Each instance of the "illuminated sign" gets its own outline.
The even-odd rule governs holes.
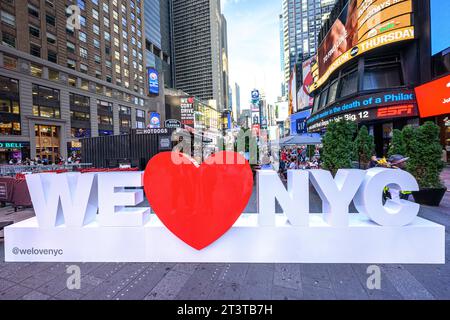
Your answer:
[[[192,96],[188,98],[181,98],[180,108],[181,118],[181,123],[184,125],[193,126],[195,122],[194,110],[194,106],[195,100]]]
[[[307,121],[308,131],[317,131],[325,127],[331,122],[343,119],[350,121],[364,121],[400,117],[409,117],[418,116],[418,111],[415,105],[416,101],[414,93],[410,90],[405,90],[386,93],[381,93],[363,96],[350,100],[344,101],[314,113]]]
[[[309,88],[309,92],[313,92],[327,81],[331,74],[344,64],[354,58],[376,48],[397,42],[414,39],[414,28],[412,24],[412,15],[413,9],[412,0],[350,0],[332,26],[319,47],[315,62],[312,67],[312,71],[314,82]]]
[[[0,148],[3,149],[15,149],[17,150],[22,149],[26,147],[29,147],[29,143],[27,142],[0,142]]]
[[[149,88],[149,94],[154,95],[159,95],[159,75],[157,70],[153,68],[149,68],[148,71],[148,78],[149,84],[148,82]]]
[[[155,112],[151,112],[150,115],[150,121],[149,128],[153,129],[157,129],[161,127],[161,116],[159,113]]]
[[[332,122],[344,120],[353,122],[374,121],[372,120],[390,119],[402,117],[411,117],[418,116],[418,111],[416,105],[412,104],[402,105],[369,109],[350,112],[345,113],[322,120],[308,127],[308,131],[319,131],[325,128]]]
[[[423,119],[424,118],[441,115],[450,113],[450,75],[417,87],[415,90],[419,107],[420,115]]]

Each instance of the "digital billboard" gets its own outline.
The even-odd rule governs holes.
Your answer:
[[[433,81],[418,87],[415,90],[421,118],[424,118],[442,115],[450,113],[450,75]]]
[[[152,95],[159,95],[159,75],[157,70],[153,68],[148,68],[149,94]]]
[[[313,106],[313,98],[309,94],[308,88],[312,85],[313,81],[311,70],[311,65],[315,58],[311,58],[306,60],[302,63],[302,85],[297,94],[298,103],[297,106],[299,110],[307,108]]]
[[[297,111],[297,100],[296,71],[296,66],[294,66],[293,70],[292,70],[290,79],[288,85],[288,94],[289,100],[288,98],[289,108],[289,116]]]
[[[382,46],[402,41],[414,39],[414,28],[412,24],[412,19],[413,5],[412,0],[349,0],[325,37],[319,47],[315,62],[312,67],[313,82],[308,92],[312,92],[321,86],[330,76],[335,71],[341,66],[355,57]]]
[[[449,48],[450,48],[450,38],[449,34],[450,26],[450,20],[449,16],[450,10],[450,0],[430,0],[431,20],[431,33],[432,55],[437,54]]]

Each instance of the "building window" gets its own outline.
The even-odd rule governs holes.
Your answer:
[[[55,63],[57,63],[57,53],[51,50],[48,50],[48,61]]]
[[[3,31],[2,34],[2,44],[15,48],[16,46],[16,40],[15,36],[12,35],[8,33]]]
[[[29,25],[29,33],[33,36],[37,38],[41,37],[40,36],[40,31],[39,27],[33,26],[34,25]]]
[[[37,57],[41,57],[41,48],[39,46],[32,44],[30,44],[30,54]]]
[[[30,71],[31,75],[36,77],[41,78],[43,73],[43,67],[38,65],[32,64],[30,66]]]
[[[56,26],[56,20],[55,16],[52,15],[47,13],[46,16],[46,22],[47,24],[52,26]]]
[[[358,74],[357,69],[358,68],[354,67],[349,70],[343,72],[344,76],[341,76],[341,85],[339,97],[341,98],[344,97],[351,95],[357,92],[358,90]]]
[[[3,57],[3,67],[10,70],[16,70],[17,68],[17,60],[16,58],[5,55]]]
[[[113,113],[113,103],[101,100],[97,100],[97,107],[99,112]]]
[[[28,11],[29,15],[35,17],[35,18],[39,18],[39,9],[34,6],[35,5],[29,4],[28,5]]]
[[[73,76],[69,76],[68,78],[68,82],[70,86],[75,87],[77,86],[77,78]]]
[[[51,69],[50,70],[49,68],[48,73],[49,80],[54,81],[59,81],[59,71]]]
[[[16,26],[15,20],[15,16],[7,12],[2,10],[3,11],[0,11],[1,20],[2,22],[11,26],[14,27]]]
[[[59,90],[54,89],[34,84],[32,88],[33,96],[33,115],[36,116],[48,118],[60,118],[60,107]]]
[[[17,80],[5,77],[0,76],[0,135],[20,135],[21,133],[20,113],[19,92],[19,83]]]
[[[363,89],[366,90],[382,89],[398,87],[404,85],[402,74],[401,66],[399,57],[388,57],[386,58],[380,58],[366,59],[365,64],[364,74]]]

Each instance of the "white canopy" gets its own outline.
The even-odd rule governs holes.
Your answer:
[[[275,142],[282,146],[291,145],[317,145],[322,144],[322,139],[320,135],[321,134],[302,134],[304,135],[299,135],[289,136],[281,139]]]

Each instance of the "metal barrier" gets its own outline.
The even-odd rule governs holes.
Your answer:
[[[92,167],[92,164],[88,163],[81,163],[79,164],[52,165],[36,165],[32,166],[20,165],[0,165],[0,176],[15,176],[16,174],[29,173],[35,173],[51,171],[63,170],[74,171]]]

